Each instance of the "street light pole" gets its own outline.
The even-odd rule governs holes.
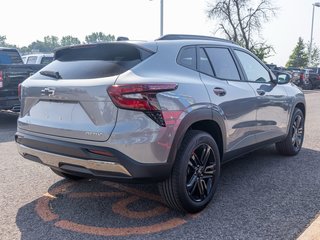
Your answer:
[[[163,14],[164,10],[163,12],[164,4],[164,0],[161,0],[160,13],[160,36],[163,36]]]
[[[311,36],[309,48],[309,55],[308,64],[310,68],[311,65],[311,61],[312,49],[313,35],[314,19],[314,15],[315,7],[320,7],[320,2],[317,2],[313,4],[312,18],[311,29]]]
[[[160,5],[160,37],[163,36],[163,30],[164,22],[163,24],[164,20],[164,0],[161,0]],[[152,1],[154,0],[149,0]]]

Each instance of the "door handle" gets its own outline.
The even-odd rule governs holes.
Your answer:
[[[225,96],[226,94],[226,93],[225,89],[217,87],[213,89],[213,92],[218,96]]]
[[[265,95],[266,92],[264,90],[258,89],[257,88],[257,93],[261,96]]]

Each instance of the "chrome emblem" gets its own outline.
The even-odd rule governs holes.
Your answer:
[[[47,88],[43,88],[45,89],[41,90],[41,95],[44,96],[54,96],[55,92],[55,90],[53,89]]]

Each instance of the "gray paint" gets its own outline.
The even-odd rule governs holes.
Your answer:
[[[177,64],[177,56],[181,47],[189,45],[223,45],[229,47],[238,47],[230,43],[212,41],[192,40],[185,40],[173,41],[164,41],[129,43],[138,45],[156,52],[151,57],[121,75],[113,77],[87,80],[44,80],[27,80],[23,83],[22,106],[21,115],[18,121],[18,132],[64,141],[97,146],[109,147],[119,151],[140,163],[165,163],[173,160],[169,158],[176,135],[177,131],[184,120],[188,119],[188,124],[193,124],[187,117],[200,109],[206,109],[212,112],[211,120],[218,119],[224,123],[219,122],[225,140],[223,152],[225,153],[243,148],[278,136],[285,135],[288,131],[288,125],[294,106],[299,102],[304,104],[304,97],[300,90],[290,84],[280,85],[230,81],[221,80],[187,68]],[[119,84],[146,83],[178,83],[178,90],[158,94],[157,98],[159,102],[167,123],[167,127],[161,127],[142,112],[117,109],[108,95],[106,89],[114,83]],[[40,91],[46,88],[54,90],[54,96],[43,96]],[[213,90],[218,87],[225,90],[226,94],[219,97]],[[260,96],[255,92],[259,88],[264,88],[266,96]]]

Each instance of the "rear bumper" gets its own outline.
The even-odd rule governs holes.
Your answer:
[[[19,153],[26,159],[40,163],[56,169],[63,172],[79,176],[99,178],[103,178],[113,180],[119,180],[130,181],[134,180],[141,181],[147,180],[152,181],[160,181],[168,177],[171,171],[171,165],[167,163],[163,164],[143,164],[136,161],[116,150],[110,148],[98,147],[54,140],[26,134],[17,133],[15,137]],[[108,155],[95,154],[95,151],[103,152]]]
[[[17,112],[21,111],[20,110],[20,102],[18,98],[19,97],[7,97],[9,98],[4,97],[0,97],[0,110],[9,110]]]

